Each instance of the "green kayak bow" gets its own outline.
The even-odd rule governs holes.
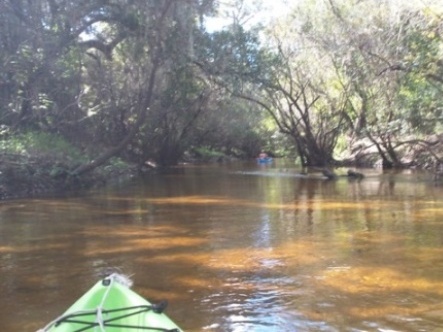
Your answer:
[[[114,273],[98,282],[69,308],[66,312],[38,332],[81,332],[85,331],[96,332],[131,332],[152,331],[183,332],[170,318],[163,313],[166,306],[166,302],[162,302],[158,304],[152,304],[129,288],[130,280],[126,277],[120,274]]]

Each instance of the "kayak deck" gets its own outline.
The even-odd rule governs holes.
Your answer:
[[[153,331],[183,332],[168,316],[162,313],[166,306],[166,302],[162,302],[158,304],[152,304],[142,297],[118,281],[123,277],[117,274],[113,274],[98,282],[78,300],[61,316],[49,324],[43,329],[37,332],[80,332],[84,331],[117,332]]]

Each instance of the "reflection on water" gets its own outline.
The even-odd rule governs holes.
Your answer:
[[[57,316],[96,281],[106,267],[118,267],[134,277],[136,291],[154,301],[166,298],[171,303],[166,313],[188,331],[443,331],[443,188],[431,184],[424,173],[383,173],[369,169],[363,181],[349,181],[344,178],[334,181],[326,181],[315,176],[302,179],[291,166],[234,165],[203,167],[184,167],[178,172],[148,176],[142,181],[117,188],[94,192],[82,197],[8,201],[0,204],[0,331],[35,331]]]

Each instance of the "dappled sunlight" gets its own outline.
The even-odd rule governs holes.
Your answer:
[[[157,228],[150,229],[126,228],[118,228],[104,231],[102,227],[85,230],[84,233],[88,238],[85,242],[84,255],[88,256],[103,255],[108,255],[133,252],[142,254],[145,253],[158,253],[165,250],[183,250],[187,248],[193,248],[208,241],[200,238],[185,236],[180,236],[180,233],[176,233],[171,229],[172,233],[168,233],[167,229]],[[112,238],[112,242],[108,241]]]
[[[260,208],[284,210],[304,209],[308,207],[311,208],[315,207],[315,211],[328,210],[343,210],[347,209],[354,210],[358,210],[368,208],[374,208],[375,206],[379,209],[386,208],[393,205],[392,203],[380,201],[375,203],[372,201],[357,201],[353,202],[337,201],[327,201],[304,199],[291,202],[276,203],[264,202],[225,197],[198,196],[175,196],[177,197],[154,198],[149,198],[145,200],[154,205],[209,205],[220,206],[243,207]]]
[[[48,252],[56,250],[62,250],[66,248],[67,247],[66,243],[61,242],[57,242],[53,243],[49,242],[42,245],[38,245],[38,247],[35,245],[23,245],[19,247],[15,246],[0,246],[0,253],[3,254],[8,254],[12,253],[19,254],[34,253],[37,251],[43,252],[46,251]]]
[[[430,216],[442,218],[440,217],[443,217],[443,207],[439,208],[435,207],[436,208],[423,208],[419,210],[414,210],[414,216],[416,217],[417,221],[424,221],[425,219],[429,219]],[[443,220],[438,221],[443,223]]]
[[[174,253],[170,251],[163,255],[160,251],[151,256],[144,258],[142,257],[136,259],[140,262],[148,261],[175,264],[184,264],[198,268],[200,267],[211,270],[215,273],[220,272],[222,273],[226,271],[240,273],[261,270],[270,270],[290,264],[302,267],[305,265],[311,265],[325,260],[315,250],[313,244],[307,243],[288,243],[279,247],[274,248],[271,250],[267,249],[247,248],[223,249],[207,252],[194,252],[190,255],[185,252]],[[202,244],[197,241],[190,240],[183,241],[189,245]],[[170,241],[170,246],[173,247],[175,243],[183,243],[181,242]]]
[[[19,251],[18,250],[18,249],[12,246],[0,246],[0,252],[1,254],[5,254],[15,252]]]
[[[340,308],[325,305],[324,307],[316,308],[309,308],[301,311],[309,320],[316,321],[325,321],[332,325],[343,324],[344,321],[353,322],[360,324],[364,323],[366,320],[371,321],[378,319],[382,316],[385,321],[400,323],[404,320],[403,324],[409,320],[408,317],[422,314],[423,310],[428,310],[435,309],[436,306],[429,305],[421,308],[401,306],[393,304],[376,303],[378,304],[373,307],[360,306],[358,302],[343,301],[343,303],[340,303]],[[416,319],[419,328],[421,319]],[[341,314],[333,314],[338,311]]]
[[[113,210],[108,210],[104,213],[106,213],[106,215],[117,216],[124,216],[139,215],[148,214],[152,211],[145,209],[129,209],[122,211],[117,210],[111,211]]]
[[[210,287],[211,285],[214,286],[214,280],[213,280],[209,278],[203,278],[195,276],[189,275],[188,275],[181,277],[178,281],[185,291],[186,290],[191,291],[191,292],[195,289],[200,289]],[[216,279],[219,280],[221,279]]]
[[[430,265],[435,267],[436,265],[434,264],[439,264],[443,267],[443,247],[428,247],[426,248],[422,248],[418,250],[416,250],[410,253],[409,254],[414,261],[419,262],[420,262],[419,266],[424,265]]]
[[[0,205],[0,236],[2,307],[17,303],[7,314],[0,314],[0,321],[8,320],[8,326],[16,326],[17,313],[25,304],[33,322],[52,319],[84,292],[109,268],[117,268],[134,278],[134,291],[155,302],[165,298],[171,303],[167,313],[190,331],[213,330],[253,330],[256,326],[304,331],[337,330],[417,330],[417,326],[431,327],[442,321],[443,305],[443,229],[441,201],[425,194],[423,189],[411,198],[412,188],[405,194],[399,186],[397,196],[377,181],[357,183],[312,181],[252,177],[246,178],[230,175],[226,177],[182,177],[156,177],[152,186],[144,185],[131,196],[114,190],[102,195],[58,200],[26,200]],[[33,330],[41,327],[34,323]]]
[[[195,205],[204,204],[225,205],[230,205],[236,201],[238,201],[233,199],[229,199],[225,197],[221,197],[199,196],[177,196],[175,197],[154,198],[146,199],[147,202],[155,204],[178,204]]]
[[[408,240],[407,236],[403,234],[395,234],[387,232],[371,231],[364,230],[351,233],[347,233],[346,237],[347,236],[350,241],[350,245],[357,248],[363,246],[367,249],[373,248],[380,245],[389,244],[390,247],[395,247],[394,244]]]
[[[178,300],[183,297],[181,296],[183,295],[174,288],[167,289],[163,289],[157,288],[159,287],[154,284],[153,283],[152,287],[137,287],[137,293],[141,295],[150,301],[154,303],[167,299],[167,301],[171,303]]]
[[[324,253],[325,254],[331,251],[322,244],[321,245],[317,244],[313,241],[308,241],[303,240],[295,242],[286,242],[279,246],[275,248],[274,253],[275,257],[283,257],[292,265],[311,265],[319,262],[323,262],[325,259]]]
[[[419,328],[421,319],[407,318],[412,316],[423,315],[424,312],[437,310],[440,307],[440,314],[443,313],[443,306],[436,304],[431,304],[419,306],[412,305],[408,306],[401,302],[401,299],[398,299],[399,305],[393,304],[378,303],[376,307],[371,308],[365,307],[346,306],[346,313],[357,320],[371,319],[375,319],[378,317],[384,317],[389,321],[400,323],[400,324],[405,321],[414,321],[418,322],[418,326]]]
[[[171,237],[186,233],[186,231],[184,228],[177,226],[149,226],[151,227],[135,226],[131,225],[127,226],[118,226],[114,227],[100,226],[93,226],[93,225],[82,230],[82,234],[86,236],[97,237],[99,238],[102,237],[129,238],[137,237],[141,236],[146,237]]]
[[[327,286],[344,293],[353,294],[390,293],[408,293],[412,294],[416,292],[431,293],[443,296],[443,281],[432,281],[425,277],[420,277],[416,276],[412,273],[406,274],[400,270],[393,268],[378,266],[376,268],[372,267],[353,267],[349,269],[341,270],[335,270],[331,269],[324,272],[322,283]]]
[[[371,263],[362,265],[352,265],[345,266],[329,267],[323,270],[318,270],[313,286],[315,293],[321,294],[326,304],[316,303],[302,311],[306,316],[316,320],[320,319],[332,322],[335,317],[330,314],[340,312],[341,317],[345,316],[354,320],[375,319],[394,316],[407,316],[421,315],[425,312],[443,309],[443,306],[439,306],[433,298],[440,298],[440,303],[443,299],[443,280],[430,278],[423,272],[420,259],[412,261],[417,263],[417,269],[409,268],[401,257],[402,249],[395,253],[389,253],[388,255],[399,255],[397,259],[388,256],[386,260],[380,256]],[[438,251],[431,254],[438,255]]]
[[[344,322],[360,324],[366,321],[376,321],[381,318],[388,323],[397,323],[401,326],[407,322],[417,321],[422,322],[421,318],[412,319],[407,317],[423,317],[430,313],[443,313],[443,306],[441,302],[443,298],[443,281],[432,281],[424,277],[419,277],[402,273],[393,268],[389,268],[377,266],[367,267],[347,267],[325,270],[310,282],[305,284],[313,293],[307,294],[299,309],[304,316],[313,321],[324,321],[334,325]],[[440,301],[431,300],[440,297]]]
[[[209,267],[208,263],[210,259],[210,255],[208,252],[207,254],[199,252],[193,253],[191,255],[188,253],[184,253],[162,252],[156,251],[151,254],[153,255],[145,256],[141,256],[136,258],[137,263],[141,263],[154,262],[164,264],[180,264],[192,266],[196,267],[203,266]]]
[[[183,249],[197,246],[207,242],[206,240],[197,238],[181,237],[175,237],[171,238],[154,238],[136,239],[128,241],[127,245],[132,248],[143,248],[157,250],[169,249],[170,248],[176,249],[183,248]]]

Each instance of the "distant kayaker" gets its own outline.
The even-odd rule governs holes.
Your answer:
[[[258,158],[260,159],[264,159],[268,158],[268,156],[266,152],[262,150],[259,155]]]

